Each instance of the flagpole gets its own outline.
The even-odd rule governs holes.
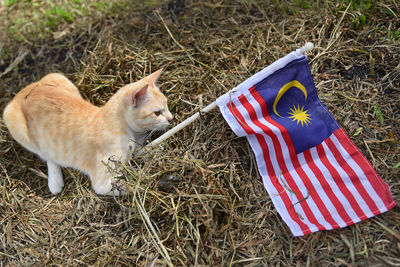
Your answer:
[[[212,110],[216,107],[217,107],[217,102],[215,101],[210,104],[196,113],[191,116],[165,133],[156,139],[151,142],[150,144],[146,145],[146,148],[150,148],[158,145],[176,133],[190,124],[198,118],[202,113],[206,113]],[[295,50],[303,55],[306,52],[311,51],[314,47],[313,43],[309,42],[308,41],[305,45]],[[141,149],[137,154],[137,155],[142,153]]]
[[[200,115],[201,113],[205,113],[210,111],[214,109],[217,105],[217,104],[216,100],[210,104],[196,113],[191,116],[162,135],[146,146],[150,147],[155,146],[159,144],[174,134],[187,126],[197,119]]]
[[[305,45],[296,50],[297,51],[303,54],[306,52],[307,52],[311,51],[314,47],[314,44],[311,42],[307,42]]]

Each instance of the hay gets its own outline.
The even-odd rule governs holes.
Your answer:
[[[343,229],[322,232],[295,239],[274,208],[258,174],[254,157],[246,140],[236,137],[216,111],[202,115],[199,120],[166,141],[159,150],[154,150],[150,157],[133,159],[128,166],[123,166],[127,185],[132,194],[122,198],[99,197],[94,194],[86,177],[71,169],[64,169],[65,188],[60,196],[51,196],[47,187],[45,164],[13,141],[2,123],[0,131],[0,266],[49,265],[185,266],[190,265],[223,266],[313,266],[400,265],[400,208]],[[400,191],[399,168],[393,168],[400,160],[400,98],[400,47],[398,39],[388,38],[388,24],[393,31],[400,28],[400,7],[396,1],[381,1],[367,13],[367,22],[357,28],[353,21],[359,16],[358,10],[342,8],[328,1],[315,1],[310,9],[300,1],[289,2],[269,1],[229,1],[217,2],[176,0],[164,2],[155,6],[126,3],[125,8],[106,15],[94,14],[71,24],[62,24],[46,40],[15,41],[11,35],[3,33],[5,57],[0,58],[1,93],[1,110],[19,89],[52,71],[64,72],[79,87],[84,97],[96,105],[104,104],[118,88],[162,67],[166,68],[159,82],[162,91],[168,96],[170,109],[177,124],[253,74],[307,41],[312,41],[317,47],[308,55],[320,98],[373,165],[381,177],[390,185],[394,198],[399,200]],[[5,8],[2,12],[12,17],[14,10]]]

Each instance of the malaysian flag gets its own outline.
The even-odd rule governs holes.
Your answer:
[[[254,152],[263,183],[277,210],[295,236],[300,236],[317,231],[344,227],[389,210],[396,205],[386,183],[380,178],[367,160],[356,147],[319,99],[316,90],[306,57],[299,51],[294,51],[251,77],[229,92],[217,99],[217,103],[226,121],[238,136],[246,136]]]

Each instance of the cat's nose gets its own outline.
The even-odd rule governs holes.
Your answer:
[[[168,114],[166,117],[166,118],[170,124],[173,120],[173,118],[172,114]]]

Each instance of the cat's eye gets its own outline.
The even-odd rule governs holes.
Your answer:
[[[162,111],[154,111],[154,113],[157,117],[161,115],[162,113]]]

